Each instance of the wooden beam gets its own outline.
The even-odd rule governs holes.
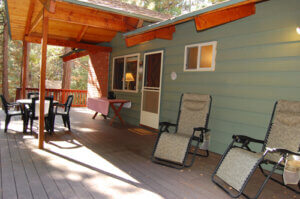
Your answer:
[[[27,35],[30,34],[30,33],[35,31],[41,21],[42,21],[43,17],[43,10],[42,8],[31,24]]]
[[[125,38],[125,40],[127,47],[130,47],[135,45],[140,44],[144,42],[152,40],[156,38],[164,39],[168,40],[172,40],[173,36],[173,34],[176,30],[175,31],[175,26],[169,26],[171,27],[166,27],[161,29],[153,30],[155,31],[148,32],[130,37]]]
[[[43,7],[47,9],[48,12],[53,13],[55,12],[56,6],[56,1],[54,0],[39,0],[43,6]]]
[[[105,29],[114,31],[125,32],[129,31],[134,29],[135,28],[129,25],[128,25],[123,21],[118,18],[113,16],[114,15],[110,15],[110,17],[104,15],[99,11],[88,12],[88,11],[83,12],[82,10],[73,10],[71,9],[75,6],[71,4],[68,8],[60,6],[57,6],[56,11],[55,13],[49,13],[49,19],[52,20],[60,21],[68,23],[79,24],[79,25],[88,26],[92,27]]]
[[[76,39],[77,42],[80,42],[85,34],[88,28],[88,26],[83,26],[78,35]]]
[[[217,12],[215,12],[199,15],[195,17],[195,22],[197,30],[199,31],[214,27],[220,25],[237,20],[251,15],[255,14],[255,3],[251,3],[251,4],[242,5],[237,7],[228,8],[228,9]]]
[[[136,28],[141,28],[143,26],[144,20],[140,19],[139,18]]]
[[[28,35],[31,27],[32,16],[33,14],[35,3],[35,1],[34,0],[30,0],[30,3],[27,15],[25,30],[24,35],[25,38],[25,35]]]
[[[43,150],[44,146],[44,119],[45,91],[46,69],[47,55],[47,49],[48,29],[48,23],[49,21],[48,16],[48,12],[45,7],[43,10],[43,18],[42,37],[42,52],[41,57],[42,57],[41,61],[40,74],[39,98],[40,102],[39,113],[39,125],[38,144],[39,142],[38,148]]]
[[[26,98],[26,94],[27,80],[27,75],[28,61],[27,56],[28,58],[28,43],[27,41],[23,41],[23,47],[22,64],[22,93],[21,97],[24,98]]]
[[[155,33],[156,31],[156,38],[164,39],[168,40],[172,40],[173,38],[173,34],[176,30],[175,31],[175,26],[172,26],[168,27],[156,30]]]
[[[48,39],[48,43],[49,45],[53,45],[67,47],[83,49],[88,50],[94,50],[106,52],[111,52],[113,48],[109,47],[101,46],[90,44],[82,43],[74,41],[59,39],[49,37]],[[41,43],[41,37],[39,36],[27,36],[26,35],[25,40],[32,43]]]
[[[85,50],[83,51],[77,52],[69,55],[62,58],[64,62],[65,62],[78,58],[88,55],[89,55],[89,51]]]

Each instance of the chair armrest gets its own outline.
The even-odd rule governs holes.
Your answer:
[[[160,128],[160,132],[168,132],[169,134],[169,127],[171,126],[176,127],[177,125],[178,124],[174,124],[169,122],[160,122],[159,124]]]
[[[288,154],[293,155],[300,156],[300,152],[294,152],[287,149],[279,148],[268,148],[267,146],[267,151],[273,153]]]
[[[196,127],[195,126],[194,131],[201,131],[202,133],[206,133],[210,131],[211,130],[204,127]]]
[[[252,138],[247,136],[241,135],[233,135],[232,137],[235,142],[244,144],[252,142],[263,144],[264,144],[264,140],[260,140]]]
[[[55,104],[55,112],[56,114],[59,107],[64,107],[65,105],[66,104],[62,104],[58,103],[59,104]]]
[[[192,139],[201,141],[202,143],[203,139],[203,134],[208,132],[211,130],[204,127],[195,127],[192,135]],[[195,133],[198,132],[200,131],[202,132],[198,135],[200,136],[195,136]]]

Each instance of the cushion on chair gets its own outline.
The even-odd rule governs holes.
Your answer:
[[[193,129],[196,127],[205,127],[207,115],[209,111],[210,100],[210,96],[208,95],[192,94],[187,93],[183,95],[181,107],[181,112],[179,120],[178,125],[177,133],[186,135],[191,136],[193,133]]]
[[[278,102],[273,123],[271,130],[268,137],[266,147],[273,148],[283,148],[294,152],[298,152],[299,147],[300,143],[300,102],[282,100],[278,101]],[[273,160],[271,161],[277,162],[281,156],[277,153],[267,153],[266,159]]]
[[[154,155],[154,157],[179,163],[183,163],[185,155],[187,150],[188,144],[190,140],[190,136],[168,133],[162,133],[159,139]]]
[[[251,171],[262,156],[262,153],[255,153],[239,148],[232,148],[228,153],[223,161],[216,174],[219,177],[235,189],[239,191],[240,191],[244,183]]]

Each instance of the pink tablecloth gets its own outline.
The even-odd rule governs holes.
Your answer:
[[[108,115],[109,109],[109,100],[106,98],[88,98],[87,103],[87,107],[90,109],[100,113],[104,115]]]
[[[126,102],[131,103],[127,100],[120,99],[116,99],[98,98],[88,98],[87,103],[87,107],[90,109],[100,113],[104,115],[108,115],[109,109],[110,104],[114,104],[116,105],[120,103],[125,103],[126,106]],[[128,108],[130,108],[129,106]],[[131,104],[130,105],[131,107]]]

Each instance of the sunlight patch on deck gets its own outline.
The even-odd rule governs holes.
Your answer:
[[[136,198],[163,199],[160,195],[149,190],[143,184],[96,153],[86,147],[76,140],[68,141],[52,141],[48,143],[45,143],[45,150],[36,149],[37,143],[36,139],[28,140],[25,141],[30,147],[33,152],[45,160],[47,164],[52,170],[51,174],[54,179],[60,180],[63,176],[69,180],[83,183],[86,188],[105,196],[107,198],[128,198],[132,199]]]

